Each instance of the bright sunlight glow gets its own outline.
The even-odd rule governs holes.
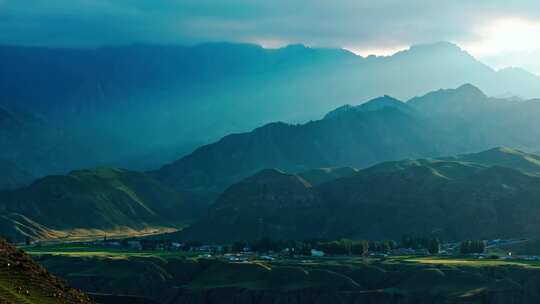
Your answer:
[[[479,57],[493,55],[498,53],[513,52],[530,52],[540,49],[540,40],[536,38],[540,32],[540,23],[531,21],[521,18],[507,18],[500,19],[486,25],[482,26],[476,30],[477,40],[462,43],[463,47],[472,54]]]

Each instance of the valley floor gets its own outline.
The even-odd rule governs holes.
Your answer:
[[[113,299],[129,299],[143,303],[164,303],[168,304],[185,303],[250,303],[368,303],[372,304],[431,303],[476,303],[481,304],[504,303],[538,303],[540,299],[540,262],[533,260],[511,259],[494,259],[466,256],[399,256],[377,257],[274,257],[251,255],[245,259],[242,255],[213,255],[197,252],[132,250],[63,244],[25,248],[34,258],[51,272],[66,279],[71,285],[90,293],[99,294],[101,303],[112,303]]]

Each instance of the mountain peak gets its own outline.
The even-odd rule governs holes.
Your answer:
[[[359,105],[356,110],[365,111],[373,111],[388,107],[397,108],[404,106],[405,104],[401,101],[395,98],[388,95],[384,95],[384,96],[369,100],[363,104]]]
[[[401,51],[396,54],[397,57],[404,57],[417,56],[419,55],[423,57],[426,56],[434,56],[438,57],[442,56],[461,57],[473,58],[471,55],[457,45],[450,42],[446,42],[442,41],[444,42],[439,42],[413,45],[409,48],[405,50]]]
[[[443,89],[428,93],[428,94],[410,99],[407,104],[426,114],[442,114],[450,112],[457,113],[461,113],[470,111],[476,109],[479,104],[489,100],[488,96],[483,93],[479,88],[471,84],[465,84],[455,89]]]
[[[483,91],[479,88],[469,83],[465,83],[467,84],[462,85],[454,90],[455,92],[459,92],[467,95],[472,96],[487,97]]]
[[[296,43],[294,44],[290,44],[282,48],[282,49],[293,50],[301,50],[310,48],[301,43]]]
[[[323,119],[333,118],[345,113],[353,111],[360,112],[369,112],[378,111],[387,108],[392,108],[402,110],[405,112],[409,112],[411,109],[403,102],[395,98],[388,95],[384,95],[381,97],[377,97],[357,106],[352,106],[348,104],[335,109],[327,114]]]

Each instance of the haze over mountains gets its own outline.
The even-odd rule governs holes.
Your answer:
[[[338,226],[363,207],[373,211],[365,221],[382,216],[372,204],[381,200],[390,204],[379,210],[391,213],[394,196],[418,201],[419,218],[411,217],[416,226],[402,222],[398,230],[425,233],[438,228],[449,238],[528,234],[537,226],[515,227],[498,218],[492,224],[504,227],[499,230],[477,230],[482,235],[469,235],[456,228],[456,223],[440,221],[440,226],[423,221],[423,216],[434,219],[452,203],[442,199],[437,210],[430,207],[439,192],[450,200],[462,201],[453,191],[460,188],[475,197],[462,197],[467,201],[476,200],[494,215],[510,212],[520,221],[531,223],[520,206],[537,207],[521,195],[535,198],[539,158],[521,151],[540,150],[540,101],[533,99],[488,97],[518,91],[521,96],[540,96],[540,78],[522,71],[518,78],[506,71],[493,71],[454,45],[446,43],[417,46],[389,57],[359,57],[343,50],[306,48],[298,45],[272,51],[255,46],[221,43],[189,47],[140,45],[81,50],[2,47],[0,123],[0,141],[5,147],[0,153],[0,233],[20,240],[26,237],[40,239],[123,233],[138,234],[151,230],[173,230],[203,218],[184,235],[214,240],[231,240],[234,230],[248,228],[250,234],[233,237],[252,237],[263,233],[250,225],[256,211],[276,221],[268,230],[274,237],[396,237],[398,232],[387,227],[385,222],[377,222],[369,234],[357,226]],[[444,157],[492,149],[501,145],[520,150],[493,150],[465,159]],[[132,168],[154,168],[146,172],[106,166],[68,172],[72,168],[91,168],[101,164],[120,164]],[[503,210],[491,194],[521,203]],[[252,202],[268,189],[272,199],[262,196],[260,209],[250,210]],[[207,142],[226,134],[230,135],[188,153],[197,142]],[[225,227],[220,233],[196,230],[214,224]],[[434,191],[425,196],[413,191],[425,183]],[[393,192],[377,188],[387,178],[392,181]],[[276,199],[284,205],[278,210],[263,205]],[[318,223],[324,223],[323,230],[311,235]],[[403,161],[403,159],[437,158],[437,160]],[[434,87],[452,87],[422,94]],[[25,90],[25,83],[35,84],[32,90]],[[367,199],[358,201],[361,188]],[[370,166],[389,161],[400,161],[374,167]],[[279,210],[289,210],[286,216],[279,216]],[[297,125],[279,121],[304,122]]]
[[[540,40],[533,39],[540,31],[540,2],[531,0],[492,1],[366,0],[317,1],[175,0],[131,1],[94,0],[17,1],[0,0],[0,304],[285,304],[540,304],[540,71],[533,57],[540,48]]]
[[[508,70],[496,71],[481,63],[455,45],[444,43],[417,46],[389,57],[360,57],[341,49],[315,49],[297,45],[275,50],[244,44],[214,43],[190,47],[176,46],[137,45],[88,49],[61,49],[0,46],[0,104],[15,104],[30,113],[32,117],[18,117],[17,121],[33,125],[34,117],[39,117],[44,128],[33,128],[22,137],[15,130],[5,129],[0,138],[13,152],[1,156],[36,176],[62,172],[98,164],[108,164],[139,168],[155,168],[188,153],[202,143],[208,143],[232,132],[244,132],[269,122],[304,122],[322,117],[325,113],[346,103],[355,104],[386,94],[405,100],[438,88],[457,87],[465,82],[480,86],[490,96],[519,96],[526,98],[540,96],[540,78],[522,70]],[[41,154],[25,155],[37,148],[12,138],[40,143]]]
[[[13,189],[21,187],[32,181],[33,177],[27,172],[18,167],[10,161],[0,160],[0,172],[3,172],[0,176],[0,189]]]
[[[8,172],[13,172],[2,176],[2,179],[15,178],[10,184],[17,183],[22,170],[32,175],[37,176],[55,173],[64,172],[70,168],[88,166],[96,163],[97,159],[89,147],[72,137],[66,130],[59,127],[44,118],[24,109],[24,105],[12,104],[3,104],[6,99],[0,99],[0,136],[0,161],[3,167],[9,166]],[[15,169],[20,173],[14,173]],[[1,184],[9,183],[6,181]]]
[[[540,102],[536,100],[520,101],[490,98],[477,88],[468,84],[455,89],[441,90],[416,97],[405,103],[388,96],[375,99],[359,106],[343,106],[327,114],[323,119],[300,125],[293,125],[282,123],[271,123],[247,133],[229,135],[217,142],[200,148],[193,153],[152,173],[160,180],[178,189],[194,191],[212,191],[218,193],[228,186],[264,168],[279,168],[288,172],[300,172],[314,168],[344,166],[363,168],[384,161],[412,158],[437,157],[484,150],[499,146],[509,146],[533,152],[540,144]]]
[[[534,214],[538,168],[540,160],[534,155],[510,149],[491,150],[481,154],[442,159],[441,157],[485,150],[498,146],[516,147],[530,152],[540,148],[540,102],[536,100],[521,100],[490,98],[474,85],[467,84],[454,89],[438,90],[405,102],[386,95],[357,106],[342,106],[326,114],[322,119],[302,124],[271,123],[249,132],[229,135],[157,170],[144,173],[124,169],[104,168],[74,171],[68,174],[44,177],[25,187],[0,193],[0,232],[18,239],[29,237],[38,239],[126,233],[140,234],[153,229],[178,229],[201,218],[210,204],[211,216],[187,231],[197,231],[198,227],[222,227],[219,233],[196,232],[192,236],[212,240],[230,240],[236,230],[249,230],[252,238],[258,229],[246,228],[242,215],[252,220],[257,217],[250,212],[236,214],[236,205],[246,201],[247,207],[270,186],[279,188],[269,196],[284,204],[278,210],[257,208],[253,211],[279,220],[274,226],[272,236],[375,237],[397,237],[397,232],[380,223],[371,224],[383,225],[368,234],[357,227],[337,227],[332,223],[346,223],[348,218],[340,218],[364,208],[375,211],[366,220],[378,218],[384,210],[396,218],[392,197],[397,197],[399,205],[409,198],[415,201],[410,211],[419,209],[418,218],[409,216],[417,225],[400,224],[399,231],[428,233],[430,229],[439,229],[450,238],[527,234],[537,227],[515,227],[499,218],[499,212],[509,212],[520,222],[533,223],[532,219],[524,217],[524,205]],[[492,211],[481,213],[496,217],[497,223],[489,223],[502,228],[496,231],[469,227],[483,235],[467,235],[462,231],[455,231],[456,223],[445,222],[437,217],[453,200],[467,203],[473,200]],[[386,164],[357,172],[357,168],[365,168],[382,162],[438,157],[436,161],[402,162]],[[29,183],[15,171],[4,186],[11,189],[14,182]],[[510,210],[502,210],[498,199],[516,202]],[[386,201],[389,206],[369,209],[373,202]],[[344,185],[336,181],[352,181],[351,191],[342,189]],[[377,188],[394,180],[393,191]],[[423,216],[439,221],[440,226],[423,222]],[[333,209],[336,201],[343,205],[345,212],[338,212]],[[435,212],[430,206],[436,198],[442,204]],[[270,169],[244,180],[258,171],[274,167],[289,174]],[[473,196],[456,198],[457,189]],[[322,230],[315,229],[316,222],[328,225]],[[357,191],[366,194],[366,200],[356,201],[361,195]],[[335,214],[333,222],[328,222],[327,214]],[[313,222],[303,223],[302,218],[310,218]],[[423,192],[428,185],[433,192]],[[313,236],[305,231],[319,231]],[[278,215],[285,209],[288,216]],[[265,195],[257,204],[267,201]],[[438,196],[444,192],[444,200]]]

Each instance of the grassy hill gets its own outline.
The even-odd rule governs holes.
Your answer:
[[[465,154],[450,158],[447,160],[458,161],[476,163],[491,166],[499,166],[517,169],[527,173],[538,175],[540,174],[540,155],[528,153],[518,150],[505,147],[499,147],[474,154]]]
[[[67,175],[49,176],[38,180],[26,188],[1,193],[1,201],[0,227],[5,227],[1,232],[13,238],[27,237],[38,238],[59,236],[100,235],[108,231],[112,233],[134,233],[151,228],[174,228],[180,227],[193,218],[198,212],[197,207],[189,197],[168,188],[143,173],[111,168],[97,168],[99,169],[75,171]]]
[[[265,170],[228,188],[213,205],[207,217],[177,235],[182,238],[220,242],[255,239],[266,236],[278,239],[295,239],[316,238],[399,239],[404,235],[433,235],[452,240],[509,238],[535,236],[540,229],[540,178],[536,175],[537,165],[535,156],[507,148],[498,148],[483,152],[450,158],[410,160],[383,163],[357,172],[352,175],[317,185],[312,185],[299,176],[274,170]]]
[[[35,264],[29,256],[10,245],[3,240],[0,240],[0,303],[11,304],[57,304],[61,303],[70,304],[81,303],[79,304],[94,303],[88,296],[74,289],[68,287],[60,280],[52,276],[42,267]]]

